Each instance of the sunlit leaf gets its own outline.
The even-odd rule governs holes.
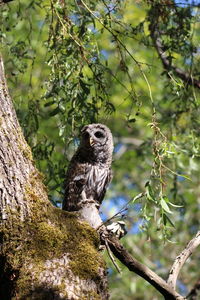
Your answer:
[[[164,198],[161,198],[160,200],[160,204],[164,211],[166,211],[168,213],[172,214],[172,212],[169,207]]]

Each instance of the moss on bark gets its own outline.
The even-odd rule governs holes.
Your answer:
[[[86,223],[78,219],[78,214],[74,213],[66,212],[60,209],[53,207],[44,197],[40,174],[36,172],[31,178],[25,189],[24,196],[27,202],[29,214],[25,220],[20,221],[20,212],[9,210],[9,220],[2,228],[3,239],[4,241],[3,254],[6,259],[6,264],[12,267],[12,268],[17,275],[12,279],[15,280],[17,296],[21,300],[26,294],[27,300],[29,294],[40,286],[40,275],[46,268],[45,262],[58,258],[61,258],[66,252],[70,261],[68,267],[72,271],[73,275],[85,280],[91,280],[97,283],[100,279],[100,275],[99,270],[105,268],[104,262],[98,250],[99,243],[99,239],[95,230]],[[56,287],[62,292],[62,283]],[[56,264],[52,266],[52,274],[56,268]],[[100,299],[97,293],[96,297],[90,299]],[[43,282],[43,287],[46,285]]]

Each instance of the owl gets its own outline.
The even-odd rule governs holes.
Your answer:
[[[112,178],[111,171],[111,167],[113,147],[113,140],[111,132],[108,127],[102,124],[89,124],[82,128],[81,135],[80,144],[76,152],[72,158],[67,171],[65,185],[65,194],[63,204],[63,209],[69,211],[77,211],[81,209],[85,203],[95,203],[98,208],[103,200],[106,190]]]

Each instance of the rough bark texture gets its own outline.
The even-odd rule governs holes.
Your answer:
[[[0,271],[0,299],[6,300],[13,299],[108,299],[107,284],[104,261],[98,251],[99,239],[96,231],[86,223],[79,221],[76,214],[65,212],[52,206],[48,199],[46,189],[42,182],[42,176],[35,167],[30,148],[25,141],[12,104],[5,81],[2,59],[0,57]]]

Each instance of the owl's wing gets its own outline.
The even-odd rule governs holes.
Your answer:
[[[98,203],[101,204],[103,200],[107,189],[110,182],[111,182],[112,178],[112,171],[110,167],[107,172],[105,172],[101,181],[103,184],[103,185],[100,189],[100,191],[98,195]]]
[[[65,190],[65,194],[63,202],[63,210],[71,211],[75,211],[78,210],[78,204],[81,200],[81,194],[85,185],[86,181],[86,179],[85,175],[87,171],[87,165],[85,164],[81,164],[77,162],[72,160],[70,164],[66,175]]]

